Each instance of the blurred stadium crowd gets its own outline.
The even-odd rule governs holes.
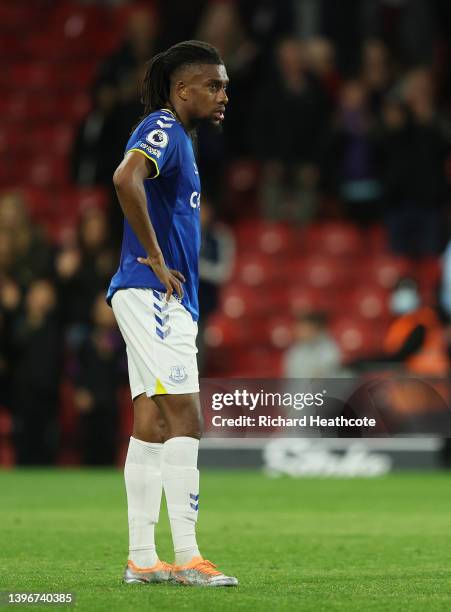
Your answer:
[[[200,363],[203,376],[267,377],[326,376],[388,358],[420,374],[446,375],[449,369],[449,317],[451,305],[450,187],[451,175],[451,76],[450,72],[451,8],[447,0],[219,0],[80,1],[72,0],[0,1],[0,156],[0,463],[109,463],[117,460],[129,431],[131,414],[123,345],[103,296],[117,265],[123,218],[112,188],[111,178],[131,130],[140,118],[139,83],[147,60],[156,52],[182,39],[199,38],[217,46],[230,76],[229,105],[222,134],[202,125],[195,138],[203,186],[202,221]]]

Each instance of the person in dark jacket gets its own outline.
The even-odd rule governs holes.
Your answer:
[[[54,285],[46,279],[36,279],[31,284],[26,294],[23,313],[17,315],[13,325],[11,344],[14,357],[12,371],[12,400],[14,412],[15,432],[17,448],[17,462],[22,465],[51,464],[55,462],[58,443],[57,413],[61,372],[61,342],[60,329],[56,315],[57,299]]]
[[[118,423],[119,389],[125,378],[125,367],[123,346],[111,308],[105,303],[105,297],[102,291],[97,297],[92,308],[92,324],[89,332],[78,352],[78,372],[76,378],[75,405],[80,414],[80,438],[83,464],[92,465],[108,465],[114,462],[116,454],[118,435],[117,427]]]

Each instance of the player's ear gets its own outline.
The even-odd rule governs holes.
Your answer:
[[[186,84],[182,80],[178,80],[175,86],[175,92],[176,96],[180,98],[181,100],[186,101],[188,98],[188,93]]]

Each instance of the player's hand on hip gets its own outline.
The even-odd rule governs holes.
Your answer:
[[[167,268],[162,253],[154,256],[149,256],[145,258],[139,256],[136,260],[140,263],[146,265],[151,268],[157,277],[166,289],[166,301],[169,301],[174,291],[175,291],[181,300],[184,294],[182,283],[185,282],[185,278],[179,271]]]

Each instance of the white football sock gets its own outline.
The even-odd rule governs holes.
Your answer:
[[[128,504],[129,540],[129,559],[139,567],[144,568],[153,566],[158,560],[155,546],[154,529],[159,517],[162,491],[161,458],[163,443],[149,443],[130,436],[130,441],[124,469],[124,473]]]
[[[197,460],[199,443],[197,439],[189,437],[175,437],[163,443],[162,460],[162,473],[163,485],[165,492],[175,554],[175,564],[182,565],[188,563],[194,556],[200,556],[196,541],[195,528],[198,513],[199,493],[199,473],[197,469]]]

